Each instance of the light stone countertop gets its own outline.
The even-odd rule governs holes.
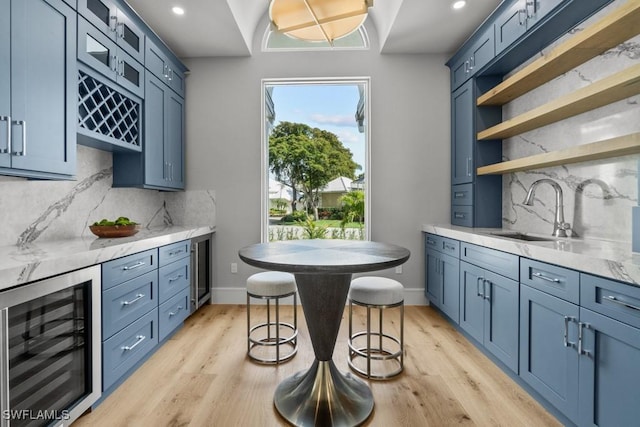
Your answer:
[[[101,263],[135,253],[215,232],[215,227],[205,226],[184,227],[180,226],[167,227],[148,229],[142,229],[136,234],[130,237],[106,239],[90,236],[71,239],[27,244],[23,246],[6,246],[0,247],[0,290]]]
[[[503,232],[512,232],[516,230],[488,228],[471,228],[455,226],[448,224],[439,225],[423,224],[422,231],[482,246],[592,274],[629,283],[640,287],[640,253],[631,252],[631,242],[619,242],[603,240],[572,238],[555,238],[533,233],[526,234],[556,239],[552,241],[524,241],[491,235],[490,233]]]

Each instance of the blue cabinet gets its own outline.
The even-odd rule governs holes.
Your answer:
[[[518,257],[511,254],[466,243],[461,243],[460,252],[460,326],[498,359],[514,372],[518,373],[518,312],[519,290],[517,281],[518,275]]]
[[[136,187],[171,190],[184,190],[184,100],[159,79],[150,73],[146,73],[144,115],[145,143],[142,154],[114,153],[114,174],[113,183],[114,187]]]
[[[460,266],[460,326],[464,330],[481,344],[498,359],[514,372],[518,373],[518,311],[519,291],[517,281],[499,275],[480,267],[461,261]]]
[[[58,178],[67,179],[75,173],[76,145],[75,124],[77,119],[76,104],[76,12],[61,0],[1,0],[0,5],[0,32],[3,36],[0,46],[2,81],[0,85],[0,174],[39,178]]]
[[[179,66],[173,61],[169,57],[166,53],[149,39],[146,46],[145,61],[145,67],[154,75],[173,90],[181,97],[185,96],[185,83],[184,67]]]
[[[78,59],[111,80],[140,98],[144,98],[144,67],[139,63],[124,50],[108,37],[93,26],[85,19],[79,16],[78,21]]]
[[[457,324],[459,320],[459,261],[458,257],[459,249],[459,242],[446,238],[429,234],[425,234],[425,265],[426,269],[425,276],[426,280],[425,287],[425,295],[431,304],[437,307]]]
[[[474,40],[469,47],[457,53],[455,58],[451,63],[451,89],[454,90],[457,88],[480,70],[493,59],[495,55],[494,38],[494,32],[492,27],[489,27],[480,34],[474,36]]]
[[[501,109],[492,107],[476,108],[476,101],[481,90],[495,82],[494,78],[471,78],[452,93],[451,108],[452,125],[451,132],[451,165],[452,177],[451,224],[472,227],[500,227],[502,219],[502,180],[500,175],[476,176],[477,167],[500,162],[502,154],[502,144],[497,141],[483,141],[479,143],[476,138],[477,132],[501,121]]]
[[[578,410],[578,383],[579,357],[577,349],[579,310],[577,305],[528,286],[521,284],[520,301],[520,377],[543,397],[573,422],[577,422]]]
[[[78,11],[83,16],[95,27],[114,42],[117,43],[118,47],[140,63],[144,64],[145,40],[145,36],[143,31],[134,22],[128,13],[122,10],[121,6],[115,0],[78,0]]]
[[[500,52],[511,45],[519,38],[534,27],[538,22],[563,2],[568,3],[572,1],[560,0],[516,0],[496,18],[495,25],[495,37],[496,53]]]

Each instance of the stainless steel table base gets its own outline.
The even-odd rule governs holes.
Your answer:
[[[333,426],[337,427],[356,426],[362,424],[369,416],[373,410],[374,404],[372,393],[368,385],[361,380],[349,373],[343,374],[337,369],[333,361],[320,361],[316,360],[308,371],[302,371],[286,379],[279,384],[275,392],[274,403],[277,410],[286,420],[297,426]]]

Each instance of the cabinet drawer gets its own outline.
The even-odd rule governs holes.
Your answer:
[[[587,308],[638,328],[640,328],[640,288],[633,285],[602,278],[582,273],[580,275],[580,305]]]
[[[106,390],[120,378],[139,361],[145,357],[158,343],[158,310],[156,308],[135,322],[112,337],[103,342],[103,390]]]
[[[578,272],[565,268],[525,258],[521,258],[520,265],[520,281],[524,284],[548,293],[575,304],[579,304],[580,280],[580,276]]]
[[[159,303],[163,303],[179,291],[186,287],[189,288],[190,272],[190,258],[184,258],[181,260],[160,268],[158,273],[159,277]]]
[[[456,240],[428,233],[425,233],[425,248],[430,248],[443,253],[459,258],[459,250],[460,242]]]
[[[157,306],[158,298],[157,271],[154,270],[143,275],[113,287],[103,292],[102,297],[102,314],[103,318],[102,327],[102,333],[103,339],[107,339],[137,319]]]
[[[460,259],[488,270],[515,280],[518,280],[519,275],[518,256],[496,250],[467,243],[462,243],[460,254]]]
[[[473,205],[473,184],[452,185],[451,203],[456,206],[463,205]]]
[[[190,255],[190,240],[185,240],[161,247],[159,249],[159,266],[161,267]]]
[[[456,225],[468,227],[473,227],[473,206],[460,206],[452,205],[451,212],[451,224]]]
[[[145,48],[145,67],[154,75],[169,87],[182,97],[184,97],[185,88],[184,81],[184,74],[179,70],[177,65],[171,61],[167,55],[156,45],[147,38]]]
[[[102,264],[102,289],[105,290],[116,285],[148,272],[157,268],[157,249],[150,250],[134,254],[107,262]]]
[[[159,306],[159,340],[161,341],[183,323],[189,313],[190,288],[186,288]]]
[[[442,239],[440,236],[429,233],[425,233],[425,248],[431,248],[435,250],[438,250],[441,245]]]

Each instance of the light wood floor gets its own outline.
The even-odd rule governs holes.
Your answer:
[[[276,385],[285,378],[310,366],[313,360],[313,353],[301,309],[299,319],[300,338],[298,354],[290,361],[277,367],[253,364],[246,357],[246,306],[210,305],[202,308],[187,320],[183,328],[176,334],[93,412],[85,415],[74,423],[73,427],[96,426],[240,426],[245,427],[282,426],[287,424],[275,411],[272,400]],[[375,402],[374,412],[364,425],[369,426],[436,426],[459,425],[494,426],[552,426],[560,424],[525,392],[434,311],[428,307],[410,307],[405,309],[405,372],[395,379],[383,382],[370,382]],[[333,358],[340,370],[347,371],[347,318],[345,314]]]

